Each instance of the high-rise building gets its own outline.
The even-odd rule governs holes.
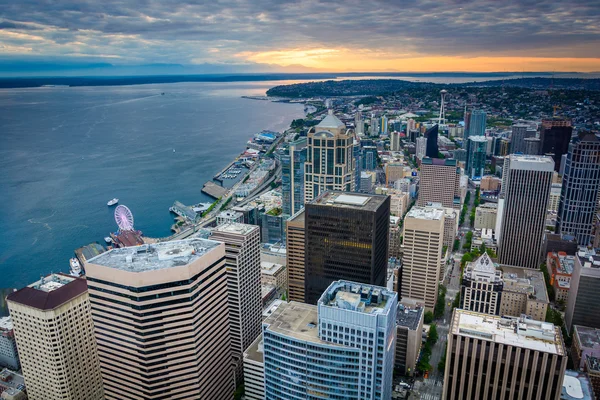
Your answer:
[[[362,150],[362,170],[369,171],[376,170],[378,163],[378,152],[376,146],[364,146]]]
[[[505,197],[499,201],[498,215],[500,227],[499,248],[498,257],[501,264],[531,268],[539,268],[542,251],[542,242],[548,202],[554,167],[554,162],[550,157],[536,156],[510,155],[508,165],[505,161],[502,190]]]
[[[495,229],[497,218],[497,214],[498,210],[497,208],[497,204],[491,203],[486,203],[481,205],[476,208],[474,224],[474,229]]]
[[[486,150],[488,142],[486,136],[469,136],[467,144],[467,156],[465,172],[469,179],[480,180],[484,175],[486,160]]]
[[[471,311],[479,312],[487,314],[499,315],[503,285],[502,275],[502,271],[496,268],[493,262],[487,253],[483,253],[478,259],[473,262],[467,263],[462,280],[461,287],[460,308]]]
[[[0,367],[7,367],[16,371],[20,369],[20,364],[18,356],[17,347],[12,321],[10,316],[0,318]]]
[[[454,309],[448,336],[444,381],[442,398],[448,400],[481,399],[528,399],[559,400],[567,361],[567,357],[560,327],[547,323],[525,318],[508,318],[458,309]]]
[[[545,284],[544,276],[541,271],[527,268],[513,267],[502,265],[501,268],[503,272],[502,276],[503,284],[502,295],[500,305],[500,315],[519,316],[524,314],[535,320],[545,320],[546,314],[549,304],[549,299]]]
[[[357,399],[391,399],[392,379],[396,334],[397,294],[382,287],[345,281],[332,282],[319,299],[317,306],[293,302],[281,304],[263,323],[265,390],[265,400],[287,400],[320,398]]]
[[[445,213],[443,209],[421,207],[415,206],[405,215],[404,224],[403,243],[404,249],[401,286],[401,296],[402,300],[411,299],[425,306],[426,310],[433,310],[437,299],[438,289],[441,273],[441,257],[443,246],[444,220]]]
[[[89,260],[86,266],[86,271],[105,392],[107,400],[131,400],[154,398],[220,400],[232,397],[234,389],[230,335],[225,244],[216,241],[203,239],[188,239],[111,250]]]
[[[352,152],[352,156],[354,160],[355,169],[354,170],[354,180],[355,184],[354,191],[359,193],[361,189],[360,186],[360,178],[362,170],[361,166],[362,164],[362,156],[361,151],[360,142],[356,140],[353,140]]]
[[[511,140],[510,141],[512,146],[511,153],[519,153],[528,154],[526,151],[526,146],[525,139],[535,137],[536,130],[527,124],[517,124],[512,126]],[[507,155],[508,154],[502,154]]]
[[[444,207],[460,209],[461,205],[460,180],[461,173],[456,160],[450,159],[439,159],[426,157],[422,159],[419,175],[419,191],[417,205],[423,207],[430,203],[440,203]]]
[[[562,184],[560,183],[553,183],[551,186],[551,191],[550,191],[548,207],[548,211],[556,213],[558,213],[562,188]]]
[[[227,277],[227,284],[231,346],[233,358],[233,365],[236,376],[236,386],[242,381],[243,371],[243,351],[260,335],[262,318],[261,272],[260,249],[260,234],[258,226],[242,224],[227,224],[216,227],[210,239],[225,243],[225,250]]]
[[[262,334],[244,351],[243,359],[244,367],[244,395],[246,400],[262,400],[265,398],[264,377],[264,344]]]
[[[381,123],[380,132],[385,135],[386,134],[388,133],[388,122],[387,115],[386,117],[385,115],[381,117]]]
[[[360,110],[356,112],[355,117],[355,134],[360,135],[364,134],[364,122],[362,118],[362,113]]]
[[[352,135],[347,131],[344,123],[330,113],[315,127],[311,128],[308,135],[307,159],[305,163],[305,192],[304,201],[309,202],[327,190],[355,191],[355,161],[352,156],[354,143]]]
[[[485,136],[486,125],[487,119],[487,114],[482,110],[474,110],[471,112],[470,119],[468,137],[475,136]]]
[[[425,133],[425,137],[427,141],[426,146],[425,156],[432,158],[438,158],[439,149],[438,146],[438,124],[428,129]]]
[[[426,155],[427,145],[427,138],[423,137],[424,136],[420,136],[416,138],[416,153],[415,155],[418,160],[422,160]]]
[[[385,286],[387,270],[390,208],[390,196],[376,195],[354,194],[339,192],[326,192],[310,203],[306,204],[305,221],[306,225],[305,264],[305,302],[314,305],[333,280],[344,279],[367,284]]]
[[[569,146],[566,160],[557,219],[557,233],[574,236],[580,245],[587,246],[593,241],[593,233],[594,221],[598,205],[598,194],[600,190],[600,140],[597,135],[586,132],[579,135]]]
[[[541,141],[539,138],[532,137],[528,137],[530,138],[525,138],[524,141],[525,147],[523,152],[524,154],[533,155],[539,155],[540,153]]]
[[[396,322],[396,334],[397,332],[394,368],[401,374],[406,375],[413,375],[420,352],[422,341],[422,336],[424,317],[423,307],[410,307],[400,304],[399,305]]]
[[[581,247],[576,255],[570,282],[570,287],[565,316],[565,320],[568,331],[571,331],[573,325],[581,325],[600,329],[600,251]]]
[[[305,210],[303,209],[298,212],[288,219],[286,226],[287,242],[286,256],[287,258],[288,284],[288,298],[295,301],[304,302],[305,298]]]
[[[540,135],[541,145],[541,155],[550,155],[553,159],[555,164],[555,171],[559,171],[561,168],[562,156],[568,152],[569,142],[571,141],[572,133],[572,123],[570,119],[562,118],[543,119],[542,122]]]
[[[370,136],[378,136],[379,132],[379,120],[373,116],[371,119],[370,128]]]
[[[305,168],[304,164],[307,156],[307,139],[304,137],[296,141],[289,143],[287,150],[280,158],[282,173],[282,210],[284,215],[291,216],[301,209],[304,205],[304,184]]]
[[[390,135],[390,150],[393,151],[401,151],[401,143],[400,138],[401,132],[397,131],[393,131]]]
[[[67,400],[76,399],[103,400],[105,395],[103,390],[99,359],[94,334],[94,327],[86,280],[62,274],[52,274],[28,286],[8,295],[7,302],[12,321],[29,400]]]

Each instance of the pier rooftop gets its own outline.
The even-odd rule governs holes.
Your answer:
[[[212,240],[196,238],[192,239],[164,242],[133,247],[113,249],[94,258],[88,261],[88,263],[107,267],[130,272],[141,272],[165,269],[181,266],[189,265],[199,259],[206,254],[218,247],[222,243]]]

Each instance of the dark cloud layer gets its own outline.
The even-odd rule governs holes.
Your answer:
[[[371,1],[357,0],[334,1],[230,0],[197,3],[187,0],[131,0],[127,1],[65,0],[55,2],[21,0],[8,2],[0,7],[0,54],[18,54],[113,57],[136,62],[172,62],[183,63],[239,60],[239,53],[302,48],[340,48],[375,51],[385,57],[409,55],[580,57],[587,58],[600,57],[600,4],[599,0],[561,1],[528,0],[512,1],[491,0],[475,1],[453,0],[396,1],[390,0]]]

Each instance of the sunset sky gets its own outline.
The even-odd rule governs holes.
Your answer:
[[[205,64],[251,66],[262,63],[283,71],[482,71],[600,71],[600,1],[538,1],[532,0],[510,1],[493,0],[473,1],[452,0],[422,1],[329,1],[235,0],[196,2],[185,0],[133,0],[125,1],[61,0],[52,4],[39,0],[6,1],[0,8],[0,61],[106,63],[118,65],[136,65],[162,63],[189,65]]]

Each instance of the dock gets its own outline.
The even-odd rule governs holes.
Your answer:
[[[169,209],[169,211],[174,213],[179,216],[191,222],[197,222],[198,214],[194,211],[192,207],[185,205],[178,201],[175,201]]]
[[[223,197],[228,191],[228,190],[218,185],[211,181],[207,181],[204,185],[202,189],[202,192],[216,199]]]

